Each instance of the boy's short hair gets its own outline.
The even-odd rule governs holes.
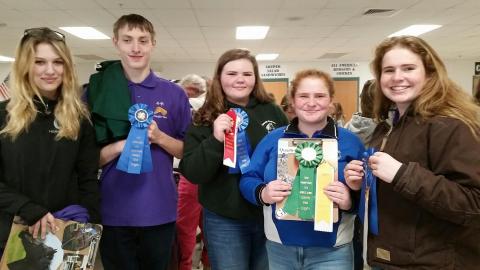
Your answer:
[[[153,24],[143,16],[136,14],[127,14],[129,15],[124,15],[119,18],[114,24],[113,29],[114,36],[117,40],[118,36],[118,30],[124,27],[127,26],[129,30],[136,28],[138,28],[143,31],[151,34],[152,40],[155,38],[155,33]]]

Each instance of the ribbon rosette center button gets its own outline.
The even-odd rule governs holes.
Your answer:
[[[147,121],[148,117],[148,112],[143,109],[138,109],[135,113],[135,117],[137,121],[142,122],[143,122]]]
[[[315,160],[317,156],[317,151],[316,153],[315,149],[308,147],[310,148],[304,148],[301,153],[302,158],[307,161],[311,161]]]

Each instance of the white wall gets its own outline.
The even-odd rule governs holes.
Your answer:
[[[444,61],[447,68],[448,73],[451,79],[462,87],[462,89],[469,93],[471,96],[472,92],[473,83],[474,69],[475,61],[469,60],[456,60],[452,61]]]
[[[0,82],[4,82],[3,81],[7,75],[8,75],[10,71],[11,65],[10,63],[0,63]]]
[[[191,73],[212,77],[214,71],[215,63],[207,62],[203,63],[153,63],[154,69],[160,73],[163,78],[170,79],[179,79],[185,75]],[[450,77],[457,83],[467,92],[471,95],[472,85],[472,77],[474,74],[474,60],[451,60],[445,62]],[[332,62],[277,62],[285,67],[287,76],[292,79],[296,71],[307,68],[317,68],[331,73],[330,66]],[[80,82],[83,83],[87,82],[89,77],[94,71],[95,62],[88,63],[78,63],[76,66]],[[360,87],[367,80],[372,78],[367,62],[359,62],[358,71],[356,77],[360,77]],[[0,63],[0,80],[3,80],[10,70],[11,63]]]
[[[159,73],[164,77],[168,79],[179,79],[183,76],[189,73],[195,73],[212,77],[214,70],[215,63],[197,63],[193,64],[185,63],[160,63],[161,69]],[[474,74],[474,60],[447,60],[445,62],[450,78],[462,87],[467,92],[471,94],[472,86],[472,77]],[[292,79],[297,71],[308,68],[317,68],[329,72],[331,72],[330,66],[332,62],[287,62],[289,63],[277,62],[286,68],[286,73],[289,78]],[[373,78],[370,71],[369,62],[359,62],[358,72],[356,77],[360,77],[360,89],[365,81]]]

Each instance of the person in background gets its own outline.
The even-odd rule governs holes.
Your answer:
[[[330,117],[331,117],[335,120],[337,125],[341,127],[345,124],[345,118],[342,106],[339,102],[332,102],[330,105]]]
[[[374,59],[371,64],[377,84],[375,90],[374,117],[379,123],[374,131],[370,145],[378,150],[368,160],[368,167],[377,178],[375,187],[377,196],[379,235],[368,234],[368,264],[378,269],[478,269],[480,253],[480,177],[479,169],[480,159],[480,109],[465,92],[448,77],[445,65],[431,46],[418,37],[402,36],[386,39],[377,46]],[[354,160],[347,165],[344,172],[347,183],[352,189],[360,190],[364,173],[361,160]],[[396,111],[391,125],[386,121],[389,117],[389,110],[393,107]]]
[[[478,105],[479,104],[480,106],[480,81],[477,85],[476,93],[475,94],[474,98]]]
[[[100,251],[103,265],[106,270],[130,269],[161,270],[168,268],[175,232],[175,224],[177,213],[177,195],[173,172],[173,157],[181,158],[183,150],[183,137],[191,119],[190,105],[183,89],[174,83],[156,76],[152,70],[150,63],[155,44],[155,33],[152,23],[142,16],[136,14],[122,15],[115,23],[113,29],[113,43],[120,56],[120,61],[103,62],[99,72],[91,76],[87,94],[95,126],[98,143],[102,145],[100,154],[102,199],[101,210],[104,229],[100,246]],[[153,171],[137,174],[129,173],[116,169],[119,157],[124,148],[131,124],[127,117],[130,106],[139,103],[146,104],[153,112],[153,121],[148,127],[148,138],[150,146]]]
[[[295,119],[295,113],[291,105],[289,100],[288,95],[284,95],[281,101],[281,107],[289,121],[291,121],[294,117]]]
[[[226,131],[230,131],[232,126],[232,119],[225,113],[231,108],[241,109],[248,117],[248,125],[245,130],[252,151],[264,135],[277,127],[282,126],[288,123],[284,114],[267,94],[260,79],[256,59],[247,49],[233,49],[224,53],[218,60],[213,77],[212,87],[207,92],[206,102],[194,115],[192,124],[188,130],[185,139],[184,156],[180,164],[181,173],[191,182],[199,185],[199,200],[203,207],[204,235],[206,239],[208,254],[212,269],[217,270],[229,269],[248,270],[268,269],[265,245],[265,238],[261,208],[248,203],[241,195],[238,185],[242,173],[234,171],[229,172],[229,168],[223,165],[224,140]]]
[[[100,200],[97,176],[98,170],[99,150],[96,145],[94,129],[89,119],[89,113],[80,98],[80,88],[74,68],[72,57],[63,34],[43,27],[26,30],[17,48],[11,83],[11,99],[0,104],[0,254],[5,245],[14,216],[19,216],[29,227],[29,231],[35,239],[39,237],[44,239],[47,232],[58,230],[55,218],[63,218],[74,210],[79,211],[69,219],[85,222],[100,222],[99,206]]]
[[[346,123],[344,127],[357,135],[362,141],[365,146],[368,147],[368,143],[375,128],[376,124],[373,118],[373,104],[374,98],[375,80],[369,80],[365,82],[360,95],[360,104],[361,112],[355,112],[349,122]],[[364,266],[362,255],[362,249],[363,245],[362,236],[362,227],[361,221],[357,215],[355,220],[353,244],[354,252],[354,270],[362,270]]]
[[[328,116],[334,93],[333,81],[330,75],[318,70],[311,69],[298,72],[292,82],[290,94],[291,105],[297,117],[292,120],[289,125],[275,130],[263,138],[257,147],[252,157],[249,169],[241,178],[240,189],[243,195],[252,205],[264,205],[265,231],[267,238],[267,249],[270,269],[274,270],[307,269],[324,269],[351,270],[353,266],[353,253],[352,244],[354,216],[352,212],[357,206],[343,178],[343,168],[350,160],[360,158],[364,150],[363,144],[357,136],[343,128],[337,126],[334,120]],[[337,204],[341,211],[339,222],[333,224],[333,232],[324,232],[314,231],[314,221],[301,221],[281,220],[276,217],[276,204],[291,194],[291,184],[277,178],[278,141],[282,138],[332,138],[338,140],[338,150],[340,154],[338,162],[338,180],[331,183],[323,191],[331,201]]]
[[[196,242],[197,228],[199,225],[202,229],[202,207],[198,201],[198,186],[189,182],[184,176],[180,174],[178,186],[177,227],[177,239],[179,247],[179,270],[192,270],[192,258],[195,248]],[[179,83],[189,97],[189,101],[192,108],[192,114],[204,104],[206,96],[206,80],[195,74],[188,74],[181,79]],[[202,261],[204,269],[209,268],[209,263],[205,247],[202,251]]]
[[[365,145],[368,144],[374,129],[375,129],[376,125],[373,118],[373,104],[374,98],[375,80],[369,80],[365,82],[360,95],[360,105],[361,111],[353,114],[349,122],[346,123],[344,127],[359,136]]]

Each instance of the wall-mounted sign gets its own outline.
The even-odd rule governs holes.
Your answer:
[[[331,67],[332,76],[335,77],[355,76],[358,76],[358,68],[359,64],[357,63],[332,63],[330,67]]]
[[[286,69],[284,65],[278,64],[261,64],[260,66],[259,64],[260,71],[259,69],[260,75],[261,79],[270,79],[283,78],[287,78]]]
[[[475,62],[475,75],[480,75],[480,62]]]

